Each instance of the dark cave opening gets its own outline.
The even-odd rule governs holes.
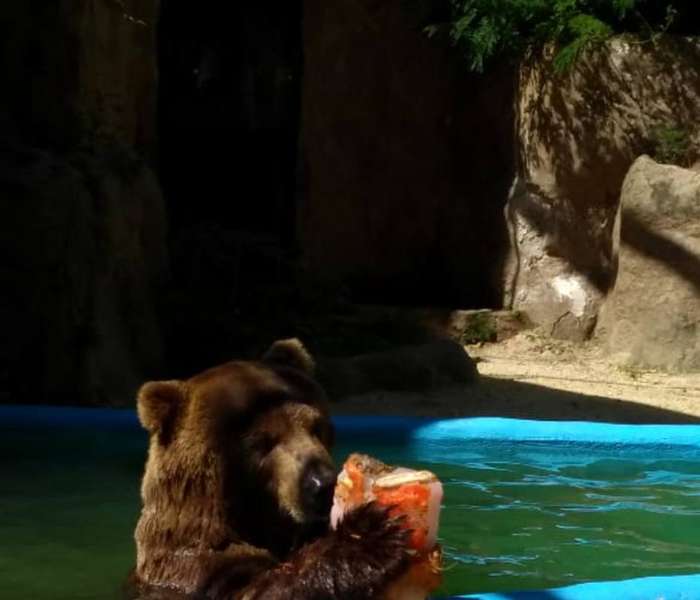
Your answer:
[[[293,242],[294,188],[299,120],[301,56],[301,3],[297,1],[259,5],[255,3],[227,3],[210,0],[195,6],[169,0],[163,4],[159,29],[159,105],[160,173],[170,210],[173,230],[205,222],[227,224],[241,231],[274,236],[287,247]]]
[[[296,174],[299,132],[301,59],[301,1],[289,1],[260,4],[206,1],[195,6],[171,0],[163,3],[159,27],[159,173],[168,208],[172,288],[166,301],[166,336],[170,363],[190,369],[220,361],[247,350],[259,335],[252,321],[260,319],[277,288],[290,289],[292,273],[289,267],[295,250]]]
[[[466,75],[458,60],[439,50],[415,65],[377,61],[374,44],[396,44],[396,52],[410,56],[425,43],[421,31],[406,31],[410,39],[374,36],[363,50],[353,28],[327,12],[317,24],[314,5],[299,0],[269,4],[205,2],[196,6],[164,0],[159,25],[159,173],[168,208],[171,287],[164,304],[167,362],[178,372],[195,370],[239,354],[250,354],[272,339],[287,335],[323,337],[311,322],[354,303],[411,307],[501,308],[502,294],[500,275],[506,241],[503,206],[511,176],[512,87],[510,75],[498,78],[497,89]],[[367,252],[353,249],[353,227],[362,227],[363,200],[373,205],[379,229],[386,227]],[[346,35],[339,55],[323,47],[336,30]],[[412,223],[421,214],[434,209],[427,234]],[[387,71],[395,74],[404,90],[386,90]],[[301,81],[304,60],[315,67],[308,81]],[[341,149],[341,156],[324,156],[328,143]],[[307,223],[304,219],[303,203],[317,212]],[[408,211],[396,211],[403,201],[401,189],[407,190]],[[353,174],[349,186],[342,183],[343,171]],[[403,94],[420,98],[414,103],[402,101]],[[301,132],[302,115],[313,123]],[[303,189],[311,172],[313,190]],[[344,185],[340,201],[332,189]],[[435,82],[435,68],[445,80]],[[415,111],[426,111],[416,123]],[[357,243],[368,232],[357,231]],[[311,18],[304,33],[303,19]],[[337,227],[346,231],[336,238]]]

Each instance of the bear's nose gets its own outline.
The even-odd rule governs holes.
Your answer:
[[[327,514],[331,507],[336,478],[335,470],[329,465],[322,463],[312,464],[307,468],[302,480],[302,493],[307,504],[312,511],[320,516]]]

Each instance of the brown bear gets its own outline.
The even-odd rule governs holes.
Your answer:
[[[143,509],[135,531],[137,562],[134,578],[140,597],[232,599],[366,600],[377,597],[408,568],[407,532],[376,505],[370,503],[349,514],[335,531],[329,531],[328,522],[336,474],[330,454],[333,432],[323,391],[313,378],[314,362],[298,340],[277,341],[259,362],[230,362],[183,381],[150,382],[144,385],[138,395],[138,416],[150,436],[149,453],[142,485]]]

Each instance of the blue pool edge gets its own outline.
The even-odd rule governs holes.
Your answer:
[[[659,577],[649,577],[617,581],[609,581],[585,583],[561,588],[537,591],[478,594],[469,594],[451,597],[445,600],[606,600],[696,600],[700,599],[700,574]]]
[[[490,417],[444,419],[392,416],[336,416],[332,419],[341,434],[378,434],[422,441],[460,439],[465,437],[483,439],[503,439],[519,441],[559,441],[618,444],[685,445],[700,447],[700,425],[638,425],[599,423],[580,421],[543,421]],[[471,594],[452,596],[449,600],[700,600],[700,574],[659,577],[649,577],[619,581],[583,583],[567,587],[538,591],[519,591],[504,593]],[[139,427],[135,411],[131,409],[89,408],[27,405],[1,405],[0,410],[0,423],[7,428],[80,428],[88,426],[99,429],[134,429]]]
[[[468,437],[475,439],[500,439],[518,441],[551,441],[624,444],[685,445],[700,447],[700,425],[692,424],[659,425],[649,424],[621,424],[579,421],[543,421],[496,417],[438,418],[394,416],[356,416],[336,415],[332,418],[339,431],[346,434],[379,434],[383,436],[399,436],[404,439],[440,441]],[[135,410],[126,408],[92,408],[37,405],[0,405],[0,423],[7,427],[19,428],[30,427],[68,428],[90,426],[101,429],[139,428]]]

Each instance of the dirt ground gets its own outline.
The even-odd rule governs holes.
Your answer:
[[[397,414],[450,417],[465,416],[493,416],[558,420],[579,420],[630,423],[700,423],[700,374],[669,374],[613,365],[594,342],[576,344],[552,340],[533,331],[525,331],[503,342],[465,347],[476,361],[480,376],[477,383],[462,388],[422,393],[374,393],[345,399],[334,405],[334,412],[338,414]]]

